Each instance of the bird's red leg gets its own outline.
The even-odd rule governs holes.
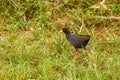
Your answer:
[[[79,52],[78,54],[78,50],[75,51],[75,56],[78,56]]]
[[[86,48],[85,53],[89,54],[91,52],[89,51],[91,50],[87,49]]]
[[[73,57],[72,61],[75,61],[77,59],[78,55],[78,51],[76,50],[74,54],[76,55]]]

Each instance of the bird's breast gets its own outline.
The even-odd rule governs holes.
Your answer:
[[[81,42],[76,38],[78,37],[71,35],[70,35],[66,35],[66,37],[71,44],[75,47]]]

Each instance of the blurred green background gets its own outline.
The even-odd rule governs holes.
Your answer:
[[[100,0],[1,0],[0,5],[0,80],[58,80],[119,80],[120,78],[120,0],[107,0],[104,2]],[[74,54],[75,49],[71,45],[66,39],[64,33],[61,32],[61,29],[66,26],[71,30],[69,31],[80,34],[87,34],[91,35],[91,39],[86,48],[87,48],[90,53],[86,54],[79,48],[79,57],[75,60],[73,60]]]

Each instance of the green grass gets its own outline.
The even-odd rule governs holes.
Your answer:
[[[103,19],[89,18],[92,16],[115,16],[119,17],[120,15],[119,1],[116,0],[112,1],[106,1],[107,7],[112,10],[106,10],[102,7],[98,9],[90,9],[90,7],[97,3],[97,0],[91,1],[93,0],[82,1],[72,0],[58,1],[46,0],[33,1],[35,0],[21,1],[22,0],[16,1],[12,0],[6,1],[2,0],[0,4],[0,80],[27,80],[31,79],[36,80],[115,80],[120,79],[120,20],[110,19]],[[87,46],[88,54],[86,54],[83,50],[79,49],[79,57],[74,60],[73,58],[75,49],[71,45],[66,39],[64,33],[61,32],[61,30],[65,25],[71,30],[69,31],[75,32],[81,34],[87,34],[91,35],[90,41]]]

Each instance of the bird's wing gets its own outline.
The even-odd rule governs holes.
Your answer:
[[[83,35],[75,34],[78,39],[82,42],[86,42],[85,41],[90,39],[90,36],[88,35]]]

